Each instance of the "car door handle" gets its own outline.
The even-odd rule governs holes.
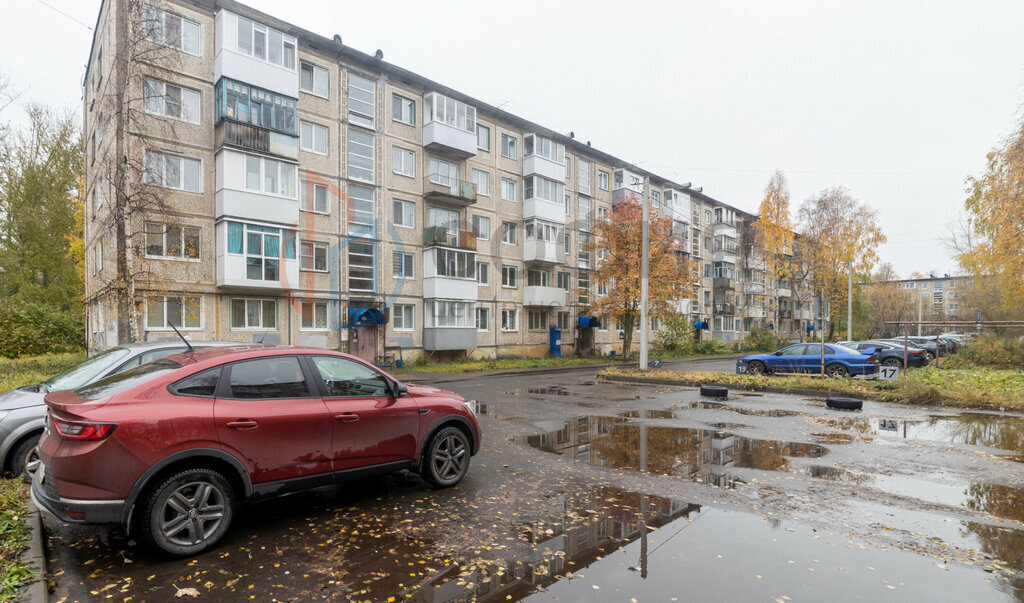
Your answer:
[[[241,419],[239,420],[233,421],[226,423],[227,427],[235,429],[243,430],[247,430],[254,429],[258,426],[258,422],[254,420]]]
[[[347,412],[335,416],[335,419],[342,422],[351,422],[359,420],[359,414],[352,412]]]

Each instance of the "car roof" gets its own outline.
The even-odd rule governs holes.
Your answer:
[[[355,357],[332,350],[315,347],[276,345],[248,344],[234,344],[236,345],[199,348],[190,352],[185,352],[169,355],[167,359],[176,361],[184,365],[192,365],[204,363],[217,364],[224,362],[267,356],[294,354],[327,354],[351,358]]]
[[[182,347],[186,345],[182,340],[178,338],[152,341],[123,344],[106,349],[125,349],[135,353],[171,347]],[[247,345],[252,346],[259,344],[249,344],[242,342],[212,341],[196,341],[188,340],[188,343],[197,348],[202,347],[234,347]]]

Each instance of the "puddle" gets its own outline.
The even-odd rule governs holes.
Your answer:
[[[514,441],[590,464],[676,476],[696,481],[717,483],[730,467],[777,471],[790,471],[792,457],[817,458],[829,453],[828,449],[816,444],[747,438],[723,430],[649,426],[632,424],[619,417],[582,416],[556,424],[538,424],[546,433],[516,437]],[[641,437],[646,437],[646,446],[641,449]]]
[[[807,413],[781,409],[753,408],[748,407],[734,406],[723,403],[715,402],[694,401],[692,402],[685,402],[677,407],[682,408],[712,410],[724,410],[750,416],[775,417],[786,417],[807,416]]]
[[[672,419],[677,417],[676,413],[666,410],[645,410],[643,411],[637,410],[622,412],[617,416],[625,418],[667,419]]]
[[[854,435],[846,433],[816,433],[811,435],[816,443],[836,445],[849,444],[853,442],[857,439]]]
[[[749,426],[744,424],[728,422],[715,422],[713,423],[709,423],[710,426],[717,429],[735,429],[748,428]]]
[[[945,479],[941,476],[933,476],[928,479],[914,476],[896,475],[874,475],[870,485],[886,492],[956,507],[961,506],[997,517],[1024,522],[1024,489],[1004,485],[975,482],[966,483]]]
[[[524,388],[518,389],[513,392],[505,392],[509,394],[529,394],[549,396],[572,396],[577,395],[567,390],[566,386],[551,386],[549,387],[542,387]]]
[[[815,423],[872,436],[890,439],[906,439],[985,447],[1020,453],[1024,451],[1024,418],[974,413],[966,413],[952,416],[935,416],[922,420],[910,420],[879,418],[835,419],[814,419]]]
[[[870,476],[852,472],[835,466],[817,465],[811,465],[806,468],[804,473],[812,477],[834,481],[850,483],[863,483],[871,480]]]

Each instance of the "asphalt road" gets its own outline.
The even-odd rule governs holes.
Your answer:
[[[50,568],[56,580],[55,600],[177,600],[175,594],[219,601],[332,599],[445,601],[522,599],[610,601],[641,600],[915,600],[1010,601],[1024,599],[1024,420],[1018,416],[956,413],[867,402],[862,413],[828,411],[820,400],[777,395],[739,394],[721,402],[703,398],[693,389],[597,383],[594,370],[576,372],[483,378],[466,376],[443,385],[478,401],[486,437],[465,481],[454,489],[430,490],[416,475],[400,474],[278,499],[247,508],[218,548],[195,558],[175,560],[158,557],[113,529],[62,525],[48,518]]]

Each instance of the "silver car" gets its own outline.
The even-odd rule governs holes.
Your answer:
[[[128,344],[107,349],[60,374],[41,383],[25,386],[0,394],[0,459],[4,473],[16,475],[33,471],[38,463],[36,447],[43,430],[47,407],[44,402],[44,396],[51,391],[74,389],[104,377],[124,371],[173,354],[186,351],[186,345],[180,340]],[[253,344],[225,342],[190,342],[194,347],[229,346],[244,346]]]

